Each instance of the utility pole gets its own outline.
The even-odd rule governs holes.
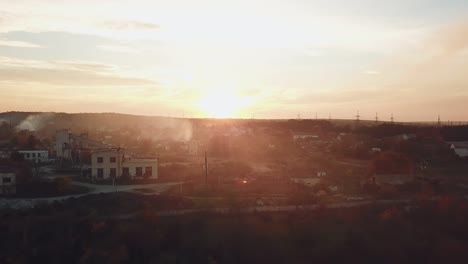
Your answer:
[[[391,117],[391,123],[394,123],[394,117],[392,112]]]
[[[441,123],[440,116],[440,115],[438,115],[438,122],[437,123],[440,128]]]
[[[217,188],[218,194],[220,192],[221,188],[221,184],[220,173],[218,173],[217,180]]]
[[[378,117],[378,112],[376,112],[375,121],[377,124],[379,120]]]
[[[207,159],[207,154],[205,150],[205,187],[207,192],[208,188],[208,174]]]

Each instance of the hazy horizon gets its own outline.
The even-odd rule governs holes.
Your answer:
[[[304,118],[300,116],[292,117],[278,118],[244,117],[227,117],[223,118],[219,117],[204,117],[177,115],[168,115],[146,114],[138,114],[119,112],[69,112],[47,111],[14,111],[8,111],[0,112],[0,115],[7,115],[10,113],[23,113],[30,114],[30,116],[40,116],[44,114],[56,114],[77,115],[81,114],[86,115],[112,114],[119,115],[125,115],[139,117],[171,118],[178,119],[204,119],[227,120],[277,120],[307,120],[311,121],[315,120],[320,121],[332,121],[356,122],[356,116],[350,118],[310,117]],[[377,121],[380,124],[388,123],[405,123],[409,124],[413,123],[430,124],[437,124],[439,120],[425,120],[405,121],[401,121],[394,117],[394,121],[392,122],[391,117],[389,118],[383,119],[379,117]],[[468,120],[444,120],[440,119],[440,124],[453,126],[458,125],[468,125]],[[368,123],[375,123],[375,117],[360,116],[359,122]],[[9,122],[4,118],[0,118],[0,122],[3,121]]]
[[[279,119],[313,119],[354,119],[358,110],[362,119],[373,120],[377,111],[381,121],[389,121],[392,112],[397,122],[437,122],[438,115],[444,121],[468,121],[466,106],[468,96],[468,2],[459,0],[446,1],[422,0],[382,2],[361,0],[356,1],[324,0],[276,2],[266,1],[151,1],[72,1],[43,0],[40,5],[30,0],[0,1],[0,90],[3,99],[0,111],[26,111],[80,113],[119,113],[156,116]]]

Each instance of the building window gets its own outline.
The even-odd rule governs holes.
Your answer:
[[[130,172],[128,167],[123,167],[122,170],[122,175],[126,176],[130,176]]]
[[[37,157],[41,157],[41,153],[37,153]]]
[[[103,157],[97,157],[97,163],[103,163],[104,159]]]
[[[145,176],[148,177],[152,177],[152,167],[150,166],[151,167],[146,167],[145,170]]]
[[[3,177],[3,181],[4,185],[6,183],[11,183],[11,178],[9,177],[5,177],[4,179]]]
[[[35,158],[36,157],[36,153],[32,153],[32,157]]]
[[[116,157],[110,157],[110,163],[116,163]]]
[[[26,158],[30,158],[30,153],[26,153]]]
[[[116,172],[116,168],[110,168],[110,175],[108,175],[112,178],[115,178],[117,173]]]
[[[142,167],[136,167],[136,175],[137,177],[141,177],[143,174],[143,172]]]
[[[104,177],[104,169],[102,168],[98,168],[97,171],[97,177],[101,179]]]

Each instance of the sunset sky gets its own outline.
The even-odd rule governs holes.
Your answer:
[[[94,0],[69,1],[61,0],[0,0],[0,111],[120,112],[135,114],[198,117],[295,118],[298,113],[304,118],[324,117],[353,118],[358,109],[363,119],[372,119],[378,111],[381,120],[389,119],[392,112],[398,121],[435,121],[439,114],[443,120],[468,120],[468,0],[396,0],[392,1],[362,0],[301,0],[279,1],[266,0],[206,1],[202,0],[140,1]]]

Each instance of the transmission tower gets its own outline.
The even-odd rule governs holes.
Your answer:
[[[359,122],[360,121],[360,117],[361,117],[358,109],[356,116],[355,115],[356,119],[356,122]]]

